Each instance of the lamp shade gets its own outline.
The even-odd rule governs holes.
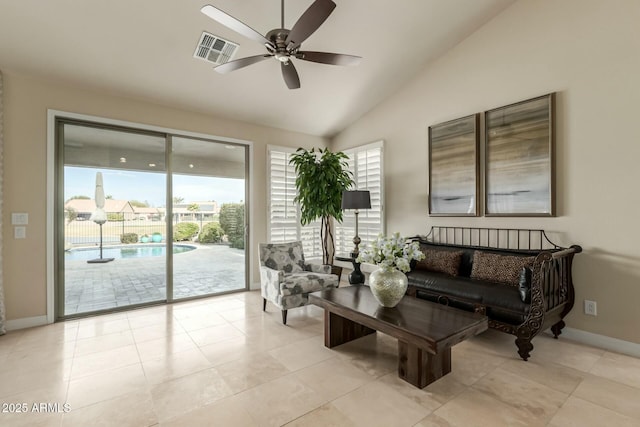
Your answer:
[[[343,210],[348,209],[371,209],[370,192],[368,191],[361,191],[357,190],[355,191],[344,191],[342,194],[342,200],[341,207]]]

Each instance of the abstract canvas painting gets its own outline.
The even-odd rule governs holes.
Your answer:
[[[554,188],[555,184],[554,151],[554,115],[555,94],[554,93],[485,112],[485,216],[555,216]]]
[[[429,215],[434,216],[477,216],[479,211],[478,207],[479,145],[479,113],[429,127]]]

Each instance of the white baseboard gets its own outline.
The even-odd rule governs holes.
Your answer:
[[[589,332],[572,328],[564,327],[559,338],[566,338],[584,344],[614,352],[620,353],[636,357],[640,357],[640,344]]]
[[[9,320],[6,321],[6,327],[7,331],[23,329],[32,327],[45,325],[48,324],[47,315],[42,315],[44,316],[39,316]]]

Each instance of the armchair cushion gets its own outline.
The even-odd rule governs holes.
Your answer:
[[[287,273],[303,272],[305,265],[302,244],[300,241],[287,243],[277,244],[260,244],[260,256],[261,264],[274,270],[281,270]]]
[[[305,264],[305,271],[313,272],[315,273],[330,274],[331,272],[331,265],[309,264]]]
[[[284,279],[280,284],[281,295],[284,296],[298,294],[304,294],[338,286],[337,275],[305,272],[301,273],[295,273],[285,274]]]

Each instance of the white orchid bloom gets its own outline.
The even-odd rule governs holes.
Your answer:
[[[415,260],[419,261],[425,258],[421,250],[418,242],[411,242],[396,232],[391,237],[386,237],[381,234],[371,242],[370,246],[362,249],[356,261],[360,262],[377,264],[381,269],[387,270],[397,269],[405,273],[411,270],[411,261]]]
[[[396,266],[400,271],[404,272],[408,272],[410,269],[410,265],[408,260],[404,258],[396,258]]]

